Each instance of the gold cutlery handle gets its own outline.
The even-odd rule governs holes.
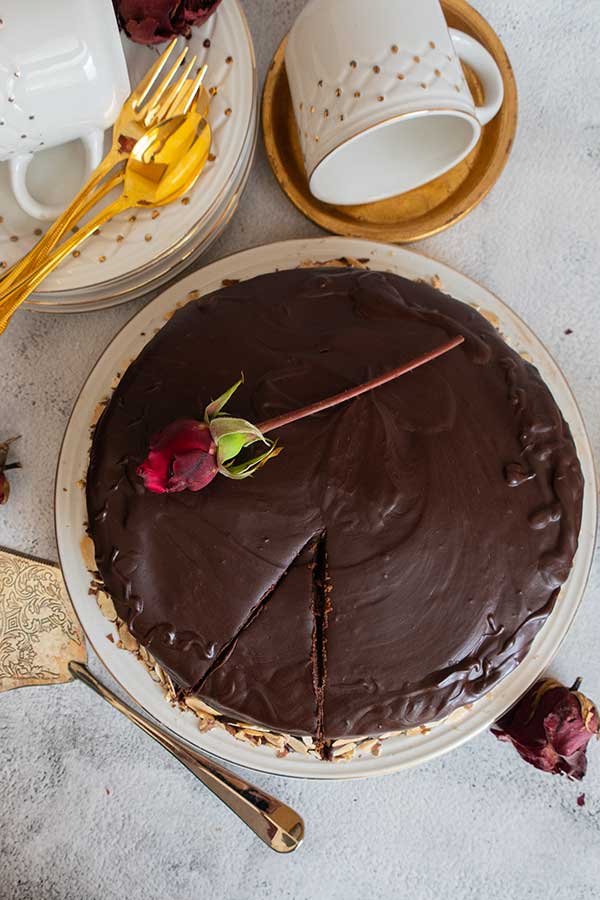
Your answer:
[[[71,674],[92,689],[114,708],[120,712],[160,744],[176,758],[250,827],[259,838],[272,849],[280,853],[289,853],[299,846],[304,836],[304,823],[299,814],[272,796],[179,741],[152,721],[139,714],[98,681],[83,663],[73,661],[68,665]]]
[[[120,212],[129,207],[129,201],[126,196],[121,196],[98,214],[62,245],[28,278],[9,289],[0,301],[0,335],[4,332],[14,312],[45,278],[52,271],[75,249],[101,225]]]
[[[26,277],[26,272],[55,247],[73,224],[80,220],[89,210],[117,184],[122,180],[122,172],[116,183],[114,178],[96,190],[103,178],[108,175],[120,160],[117,152],[111,150],[62,214],[53,222],[44,235],[27,254],[14,264],[0,281],[0,299],[6,294],[11,287],[20,282]]]

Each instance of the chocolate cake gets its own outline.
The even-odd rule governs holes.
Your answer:
[[[553,607],[574,560],[581,517],[583,479],[570,431],[538,371],[514,352],[478,311],[428,286],[391,274],[350,269],[318,268],[276,272],[225,288],[180,308],[127,370],[95,429],[87,485],[89,525],[101,577],[131,635],[167,670],[180,697],[195,696],[229,720],[310,739],[324,750],[336,739],[378,735],[431,723],[487,693],[522,660]],[[135,470],[145,458],[151,436],[178,418],[201,418],[205,404],[222,393],[243,371],[245,379],[229,406],[231,413],[257,423],[324,398],[394,368],[459,333],[466,339],[459,348],[414,372],[350,402],[287,426],[277,435],[284,450],[251,479],[237,482],[219,476],[199,493],[156,494],[147,491]]]

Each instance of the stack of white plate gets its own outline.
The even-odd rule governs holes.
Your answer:
[[[205,83],[211,94],[209,120],[214,134],[210,158],[199,180],[188,195],[166,208],[126,212],[114,218],[48,277],[27,303],[28,307],[51,312],[80,312],[120,304],[161,286],[193,261],[216,240],[234,213],[247,180],[256,147],[258,108],[257,78],[252,41],[246,20],[237,0],[225,0],[203,28],[193,29],[187,57],[197,54],[199,66],[206,62],[209,68]],[[30,168],[32,192],[45,202],[67,204],[82,183],[83,169],[80,144],[71,144],[37,154]],[[0,165],[0,263],[6,268],[22,257],[39,238],[42,224],[23,213],[11,194],[6,163]],[[138,83],[163,47],[148,48],[123,39],[132,85]]]

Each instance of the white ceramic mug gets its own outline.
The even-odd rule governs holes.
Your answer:
[[[11,187],[20,206],[34,218],[48,220],[56,218],[63,209],[44,205],[31,196],[26,183],[27,169],[35,151],[77,139],[84,143],[87,175],[97,166],[103,156],[103,131],[114,122],[129,91],[129,79],[113,6],[110,0],[3,0],[0,11],[0,160],[9,160]]]
[[[286,68],[311,192],[322,201],[342,205],[373,202],[414,189],[449,170],[469,154],[480,138],[482,127],[494,117],[503,103],[502,75],[490,54],[473,37],[448,27],[438,0],[310,0],[291,29],[285,53]],[[477,108],[463,75],[461,59],[472,67],[481,81],[485,95],[485,105]]]

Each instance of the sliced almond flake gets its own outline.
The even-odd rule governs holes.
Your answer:
[[[309,748],[314,747],[314,743],[313,739],[309,736],[302,736],[301,739]]]
[[[285,745],[285,740],[283,736],[270,733],[265,733],[264,737],[266,742],[275,747],[279,749],[284,749]]]
[[[208,717],[198,716],[198,727],[199,731],[203,733],[208,731],[216,727],[218,723],[213,719]]]
[[[202,713],[207,713],[213,716],[219,716],[220,714],[198,698],[194,696],[185,696],[185,705],[195,712]]]
[[[252,735],[245,731],[246,730],[241,729],[235,734],[236,739],[249,743],[255,746],[260,746],[262,743],[262,737]]]
[[[82,538],[80,545],[80,548],[84,564],[87,570],[93,573],[96,569],[95,551],[94,544],[91,538],[87,535]]]
[[[116,622],[117,616],[112,599],[106,592],[100,589],[96,595],[97,604],[103,616],[111,622]]]
[[[125,623],[120,621],[117,625],[119,636],[124,648],[132,652],[137,652],[139,646],[137,641],[130,633]]]
[[[161,666],[156,662],[153,667],[155,673],[162,684],[166,684],[166,677],[164,672]]]
[[[235,726],[241,728],[247,731],[252,733],[263,734],[269,731],[267,728],[254,724],[245,723],[245,722],[236,721],[230,723]]]
[[[442,285],[441,277],[437,274],[435,274],[431,277],[430,281],[431,285],[434,289],[440,289]]]
[[[254,727],[247,727],[242,724],[242,729],[245,734],[257,737],[264,737],[266,732],[262,729],[258,729]]]
[[[341,756],[345,757],[348,752],[353,753],[357,747],[357,744],[354,742],[347,742],[343,745],[337,747],[333,746],[332,753],[333,759]]]
[[[286,738],[286,743],[294,750],[305,755],[307,754],[308,750],[307,746],[300,740],[291,736]]]
[[[372,739],[363,740],[358,746],[358,750],[365,753],[372,752],[374,747],[381,742],[377,739]]]
[[[163,671],[164,676],[165,680],[165,693],[167,698],[170,702],[174,702],[176,699],[176,694],[174,686],[171,678],[169,674]]]
[[[338,739],[332,742],[332,748],[337,748],[345,746],[351,744],[355,745],[357,741],[362,740],[362,738],[348,738],[344,739]]]

